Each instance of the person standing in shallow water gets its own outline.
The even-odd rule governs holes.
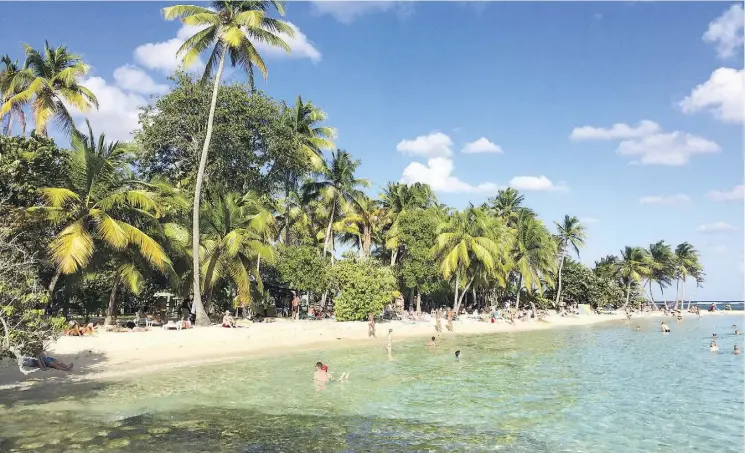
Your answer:
[[[375,320],[374,313],[370,311],[369,317],[368,332],[368,336],[371,337],[376,337],[375,328]]]
[[[441,326],[440,311],[441,310],[437,309],[435,311],[435,321],[436,319],[435,329],[437,333],[441,333]]]
[[[448,331],[453,332],[453,318],[454,312],[452,309],[448,309],[447,316],[447,323],[446,328],[447,326]]]
[[[661,328],[660,326],[661,332],[665,333],[669,333],[670,331],[669,325],[668,327],[663,320],[663,322],[661,322]]]

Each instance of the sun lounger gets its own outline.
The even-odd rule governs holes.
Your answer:
[[[168,321],[168,323],[164,324],[163,327],[164,330],[169,330],[174,329],[179,331],[182,330],[182,323],[180,322],[177,323],[173,321]]]

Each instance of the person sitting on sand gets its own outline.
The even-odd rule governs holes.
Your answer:
[[[234,328],[236,327],[236,323],[233,317],[231,316],[230,311],[226,310],[223,317],[222,323],[222,327],[229,328]]]
[[[738,345],[734,345],[733,355],[739,355],[741,353],[740,348]]]
[[[661,332],[668,333],[670,332],[670,329],[668,325],[663,321],[662,323],[661,321]]]
[[[333,377],[328,372],[328,366],[319,361],[315,366],[314,377],[314,381],[321,382],[329,382],[333,380]],[[347,381],[349,377],[349,371],[341,375],[338,381]]]
[[[710,344],[710,351],[713,352],[718,352],[719,350],[719,348],[714,340]]]
[[[23,360],[23,366],[34,368],[38,368],[44,371],[50,368],[68,372],[72,370],[74,364],[72,363],[68,365],[50,356],[45,355],[42,351],[36,358],[30,357],[25,357]]]

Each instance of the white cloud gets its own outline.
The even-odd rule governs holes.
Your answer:
[[[176,56],[179,49],[187,39],[203,28],[194,26],[183,25],[178,31],[176,37],[162,42],[148,43],[138,46],[134,51],[134,57],[135,61],[149,69],[157,70],[167,75],[171,75],[175,70],[181,67],[181,58]],[[199,68],[204,66],[204,63],[199,57],[190,68]]]
[[[723,59],[733,56],[737,50],[741,49],[743,45],[743,29],[744,17],[742,4],[735,4],[716,19],[710,23],[708,28],[702,38],[705,42],[716,45],[717,55]]]
[[[573,129],[570,135],[570,139],[575,141],[586,140],[608,140],[631,139],[641,138],[658,133],[661,129],[658,123],[648,120],[641,120],[636,127],[623,123],[617,123],[608,128],[599,128],[588,126],[577,127]]]
[[[646,165],[665,165],[674,166],[685,165],[693,155],[710,154],[719,152],[720,148],[718,144],[704,138],[691,134],[679,131],[668,133],[661,133],[634,140],[627,140],[620,143],[616,152],[620,155],[624,156],[639,157],[638,161],[632,162]]]
[[[698,231],[702,233],[715,233],[735,231],[736,229],[734,226],[726,222],[720,222],[716,222],[709,224],[704,224],[698,227]]]
[[[670,205],[687,203],[691,201],[687,195],[683,194],[675,194],[677,195],[665,196],[645,196],[639,199],[641,204],[659,204]]]
[[[515,189],[523,191],[566,191],[567,189],[566,184],[562,182],[555,184],[546,176],[540,175],[542,176],[516,176],[509,181],[509,186]]]
[[[330,15],[343,24],[349,25],[360,17],[365,15],[390,11],[394,12],[400,16],[406,16],[411,14],[413,6],[410,2],[378,1],[311,1],[311,12],[316,15]]]
[[[482,137],[474,141],[466,144],[461,151],[461,152],[465,154],[488,153],[504,153],[501,147],[484,137]]]
[[[728,251],[728,247],[723,245],[716,245],[708,248],[709,251],[715,254],[723,254],[727,252]]]
[[[703,111],[711,113],[716,118],[721,121],[734,123],[743,122],[743,113],[745,106],[743,99],[745,95],[744,71],[731,68],[720,68],[715,70],[707,81],[693,89],[689,96],[679,102],[679,106],[684,113],[695,113]]]
[[[590,224],[599,222],[599,219],[592,217],[582,217],[584,218],[580,218],[580,222],[584,224]]]
[[[736,185],[733,189],[729,190],[719,191],[721,190],[712,190],[707,194],[708,198],[709,198],[715,201],[724,201],[743,200],[745,197],[745,185]]]
[[[288,24],[294,31],[292,38],[282,34],[280,35],[291,49],[291,54],[280,48],[272,46],[262,42],[253,43],[262,57],[271,58],[302,59],[307,58],[317,64],[322,58],[321,52],[308,40],[307,36],[303,33],[292,23],[288,22]]]
[[[163,84],[157,84],[144,70],[132,65],[124,65],[115,69],[113,75],[116,84],[123,89],[142,94],[161,94],[168,91],[168,86]]]
[[[427,160],[427,165],[417,162],[411,162],[404,170],[400,180],[402,183],[411,184],[418,182],[430,185],[433,191],[439,192],[458,193],[472,193],[476,192],[487,193],[496,193],[499,188],[495,183],[484,183],[473,186],[453,176],[454,165],[451,159],[443,157],[434,157]]]
[[[140,107],[145,106],[148,102],[141,94],[126,92],[118,86],[108,84],[106,80],[100,77],[92,77],[83,81],[82,84],[93,92],[97,97],[99,104],[99,110],[92,109],[84,113],[71,109],[73,116],[78,119],[88,118],[95,134],[105,133],[110,140],[123,140],[127,141],[132,139],[131,132],[138,128],[138,115]]]
[[[452,150],[453,142],[448,136],[440,132],[434,132],[427,135],[418,136],[414,139],[404,139],[398,143],[396,149],[400,152],[411,155],[431,158],[438,157],[449,157],[453,155]]]

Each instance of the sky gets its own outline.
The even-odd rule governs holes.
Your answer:
[[[338,132],[337,145],[363,161],[358,174],[373,181],[373,195],[390,181],[429,183],[443,202],[458,207],[481,203],[508,185],[519,190],[550,228],[567,214],[579,217],[587,227],[588,239],[579,259],[588,265],[629,245],[645,247],[661,239],[674,246],[687,240],[700,251],[707,278],[701,289],[689,281],[685,294],[699,300],[742,300],[744,291],[743,238],[743,3],[711,2],[577,2],[573,3],[397,2],[288,2],[285,17],[298,31],[289,41],[293,53],[258,47],[267,62],[269,77],[256,85],[270,95],[292,103],[298,94],[322,108]],[[45,39],[82,55],[93,68],[84,83],[99,97],[100,109],[75,118],[89,117],[96,132],[106,132],[110,138],[128,140],[137,125],[137,110],[168,90],[167,76],[178,66],[175,51],[195,30],[163,19],[160,9],[168,4],[155,2],[0,3],[0,52],[22,60],[22,42],[41,49]],[[246,80],[238,70],[228,70],[227,80]],[[674,298],[674,288],[665,292],[667,300]]]

